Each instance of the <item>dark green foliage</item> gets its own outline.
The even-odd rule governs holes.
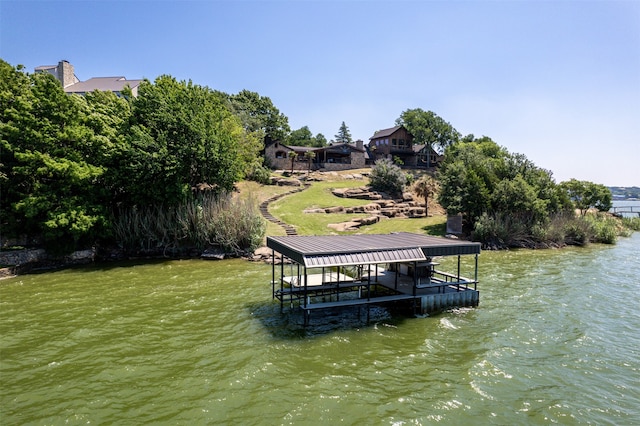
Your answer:
[[[528,237],[528,233],[525,223],[517,218],[508,214],[498,214],[490,215],[483,213],[481,217],[474,223],[473,239],[484,243],[490,247],[515,247],[522,246]]]
[[[593,233],[593,235],[590,241],[593,242],[607,244],[613,244],[616,242],[618,234],[620,233],[618,229],[618,220],[608,215],[602,215],[589,215],[584,218],[590,223]]]
[[[252,170],[247,176],[248,180],[254,181],[264,185],[267,185],[271,183],[271,170],[263,165],[259,165]]]
[[[55,78],[47,73],[28,75],[0,60],[0,129],[2,149],[1,181],[2,203],[2,231],[5,236],[42,236],[49,249],[65,251],[89,244],[96,238],[106,234],[105,204],[109,194],[105,189],[104,177],[109,148],[104,142],[109,138],[108,130],[94,123],[99,118],[85,98],[66,95]]]
[[[351,143],[352,141],[352,137],[348,128],[348,127],[343,120],[338,132],[335,136],[335,142],[338,143]]]
[[[261,135],[261,140],[263,146],[275,141],[281,141],[286,140],[287,136],[290,132],[290,128],[288,122],[288,118],[277,109],[273,104],[270,98],[261,96],[257,93],[246,90],[243,90],[237,94],[228,96],[231,108],[234,113],[240,120],[246,132],[250,134],[257,133]]]
[[[579,210],[583,217],[590,208],[594,208],[600,211],[608,211],[612,206],[612,195],[610,189],[603,185],[581,180],[572,179],[566,182],[562,182],[560,185],[566,192],[569,198],[573,203],[575,208]]]
[[[121,167],[117,182],[124,201],[131,205],[146,205],[157,203],[175,205],[186,200],[192,190],[202,184],[211,185],[216,192],[229,191],[242,176],[244,169],[240,154],[243,133],[239,121],[226,107],[224,97],[210,89],[184,82],[179,82],[167,75],[157,78],[154,84],[145,81],[140,85],[138,97],[133,100],[131,125],[127,132],[127,142],[124,149],[118,153]]]
[[[273,131],[286,120],[273,108],[268,99],[244,92],[235,99],[237,106],[248,100],[257,101],[262,109],[240,111],[247,117],[268,116],[275,119],[252,131],[243,129],[243,121],[229,109],[232,103],[227,95],[188,82],[179,82],[168,76],[159,77],[155,83],[143,82],[138,97],[119,98],[111,92],[93,92],[85,96],[67,95],[52,75],[41,73],[31,75],[0,60],[0,126],[2,161],[0,165],[1,229],[3,237],[29,236],[41,239],[51,251],[67,251],[84,248],[118,234],[112,221],[122,219],[108,212],[161,211],[169,218],[178,206],[194,202],[204,187],[214,196],[230,192],[235,183],[249,172],[258,170],[262,163],[259,153],[265,130]],[[239,244],[253,244],[253,237],[238,237]],[[238,224],[238,233],[248,226]],[[223,243],[231,248],[235,244]]]
[[[303,146],[318,147],[322,147],[326,146],[327,142],[326,138],[320,133],[315,136],[314,137],[307,125],[300,128],[291,132],[287,139],[287,145],[294,146]]]
[[[451,214],[462,213],[467,231],[472,231],[474,238],[494,246],[513,246],[532,245],[548,237],[547,229],[551,216],[565,211],[571,206],[566,193],[553,181],[551,173],[537,167],[523,155],[510,153],[486,137],[476,139],[469,137],[451,146],[446,150],[443,164],[439,171],[441,186],[439,201]]]
[[[394,195],[398,195],[402,194],[406,181],[406,176],[399,167],[387,159],[377,160],[375,165],[372,169],[369,177],[371,186],[374,190],[388,193]]]

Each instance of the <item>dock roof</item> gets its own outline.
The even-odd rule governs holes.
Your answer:
[[[391,263],[417,261],[424,261],[427,257],[476,254],[480,253],[480,244],[468,241],[401,232],[403,233],[363,235],[294,236],[281,236],[267,237],[267,246],[300,264],[310,267],[359,265],[382,263]]]

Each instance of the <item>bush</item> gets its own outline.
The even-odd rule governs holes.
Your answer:
[[[387,159],[383,159],[377,161],[370,174],[370,185],[375,191],[387,192],[393,195],[398,195],[402,194],[406,181],[406,176],[399,167]]]
[[[413,185],[416,179],[414,175],[410,173],[406,173],[405,176],[405,184],[406,186],[410,186]]]
[[[622,217],[621,222],[624,227],[633,231],[640,231],[640,217]]]
[[[264,166],[258,166],[249,173],[247,177],[248,180],[254,181],[264,185],[267,185],[271,183],[271,171]]]
[[[493,248],[520,247],[529,245],[530,239],[525,221],[519,218],[506,215],[489,215],[485,213],[474,223],[473,239]]]
[[[591,240],[592,242],[608,244],[614,244],[619,233],[617,220],[609,216],[601,215],[588,215],[584,218],[591,226],[593,233]],[[621,227],[619,231],[623,231]]]
[[[565,227],[565,243],[569,245],[586,245],[592,240],[594,233],[593,227],[589,221],[582,217],[577,217],[572,220],[568,221]]]
[[[553,243],[559,245],[564,245],[566,242],[566,235],[569,223],[575,219],[574,213],[559,213],[551,216],[548,224],[545,228],[545,232],[543,238],[541,235],[540,241],[545,241],[548,243]]]

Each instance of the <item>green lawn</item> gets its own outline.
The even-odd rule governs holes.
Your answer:
[[[339,232],[327,227],[328,224],[348,221],[355,218],[366,217],[366,214],[338,214],[302,213],[307,208],[323,208],[335,206],[341,206],[348,207],[368,204],[370,201],[365,200],[347,199],[334,196],[330,191],[335,188],[359,187],[367,184],[364,180],[344,180],[328,182],[315,182],[307,190],[285,197],[270,204],[269,209],[270,213],[281,220],[296,227],[298,234],[303,235],[320,235],[335,234]],[[434,216],[435,217],[409,219],[405,218],[384,219],[376,224],[362,227],[355,231],[345,232],[345,234],[361,233],[370,234],[397,232],[406,232],[425,233],[433,235],[445,235],[446,216]],[[284,235],[284,231],[276,225],[270,224],[267,230],[267,235]]]

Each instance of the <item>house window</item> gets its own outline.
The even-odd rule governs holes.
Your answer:
[[[397,146],[397,141],[396,139],[392,139],[392,146]]]
[[[404,147],[405,143],[405,140],[404,139],[400,139],[398,145],[400,147]]]
[[[287,157],[285,153],[282,151],[277,151],[275,155],[275,158],[280,159],[285,158]]]

